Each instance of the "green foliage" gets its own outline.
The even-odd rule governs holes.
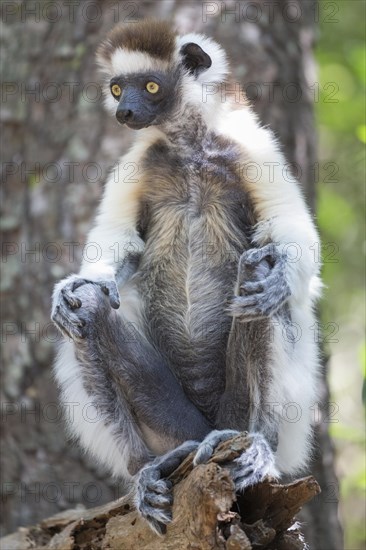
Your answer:
[[[326,321],[333,321],[346,315],[354,316],[353,305],[353,298],[361,299],[364,286],[364,202],[365,159],[364,146],[366,139],[365,110],[365,65],[366,57],[364,40],[365,4],[361,1],[350,2],[346,1],[336,2],[338,9],[333,22],[326,22],[328,18],[323,18],[317,54],[320,93],[316,108],[320,138],[320,179],[318,187],[318,222],[325,249],[323,253],[325,283],[328,288],[324,302],[323,313]]]
[[[331,434],[335,440],[339,457],[337,467],[341,477],[342,513],[345,526],[345,549],[360,549],[365,543],[362,514],[365,487],[364,458],[365,441],[362,418],[362,396],[366,404],[366,384],[362,385],[366,375],[366,358],[365,343],[363,339],[365,262],[364,219],[365,144],[366,140],[365,107],[366,62],[365,45],[365,3],[361,0],[345,0],[334,2],[320,2],[320,15],[330,3],[338,8],[332,22],[320,17],[320,38],[317,51],[317,58],[319,70],[319,100],[316,104],[319,133],[320,181],[318,187],[317,219],[323,243],[323,277],[326,287],[322,308],[322,316],[325,323],[334,322],[340,325],[339,342],[330,349],[333,356],[350,357],[354,349],[361,351],[354,354],[354,364],[342,364],[334,376],[343,379],[336,379],[331,398],[338,402],[341,418],[339,423],[332,425]],[[342,387],[347,387],[347,393],[340,391]],[[356,402],[356,409],[349,407]]]

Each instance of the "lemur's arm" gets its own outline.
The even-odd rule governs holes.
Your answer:
[[[226,136],[238,142],[243,149],[241,172],[244,184],[252,198],[259,221],[254,236],[254,241],[259,247],[274,242],[278,254],[287,256],[287,261],[281,266],[285,268],[285,276],[290,292],[289,300],[302,303],[304,300],[316,298],[320,292],[321,284],[318,276],[320,264],[314,253],[314,247],[320,240],[298,184],[295,180],[271,130],[261,127],[255,114],[249,107],[243,110],[226,114],[220,126],[220,130]]]
[[[81,304],[79,299],[74,295],[74,291],[85,283],[92,282],[98,285],[105,294],[109,296],[110,305],[116,309],[120,306],[120,300],[117,285],[121,286],[135,273],[140,256],[144,248],[144,242],[140,237],[137,229],[140,205],[142,173],[141,160],[149,145],[156,139],[155,135],[152,131],[143,140],[137,141],[126,155],[119,162],[111,173],[106,183],[103,198],[101,202],[94,226],[88,236],[86,246],[91,245],[97,249],[97,258],[91,262],[85,254],[79,274],[69,276],[57,284],[54,291],[52,318],[58,327],[69,336],[80,336],[78,329],[68,322],[65,317],[67,310],[63,311],[64,297],[72,309],[78,309]]]
[[[145,142],[137,142],[125,156],[121,159],[108,178],[94,226],[88,236],[87,245],[95,244],[98,251],[98,259],[92,263],[85,258],[80,269],[79,277],[92,280],[99,279],[113,279],[128,260],[133,260],[143,251],[144,245],[136,229],[139,211],[140,185],[142,171],[140,162],[142,154],[146,151],[147,146]]]

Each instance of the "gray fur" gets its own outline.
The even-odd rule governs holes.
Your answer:
[[[284,253],[281,253],[272,243],[260,249],[252,249],[245,252],[241,257],[239,263],[239,277],[238,281],[239,295],[234,298],[230,305],[230,311],[232,315],[239,318],[244,321],[251,321],[268,317],[278,310],[290,296],[290,289],[285,277],[285,270],[287,259]],[[265,276],[261,275],[260,279],[256,281],[257,277],[256,270],[265,271]],[[269,261],[263,265],[267,257]]]
[[[210,421],[214,422],[225,381],[226,348],[232,322],[226,311],[229,300],[233,298],[238,269],[238,261],[245,246],[250,246],[248,236],[255,219],[249,198],[242,188],[236,172],[239,158],[234,146],[201,127],[195,137],[190,135],[187,141],[171,139],[171,144],[160,142],[147,151],[144,168],[149,183],[145,195],[149,218],[145,249],[139,268],[141,294],[144,298],[146,327],[192,401]]]
[[[117,438],[125,433],[136,453],[130,458],[129,470],[133,475],[148,459],[152,453],[142,441],[141,424],[145,425],[153,431],[158,431],[165,439],[169,447],[173,448],[191,438],[199,440],[210,431],[210,425],[196,408],[190,402],[175,379],[166,362],[144,336],[135,327],[128,325],[121,316],[110,307],[107,297],[100,291],[97,285],[85,284],[76,289],[75,294],[83,304],[78,311],[78,317],[84,328],[83,338],[76,340],[76,355],[83,369],[84,386],[90,396],[97,396],[96,401],[106,414],[106,423],[113,423]],[[173,420],[179,411],[180,423]]]
[[[156,458],[153,462],[141,469],[138,478],[136,497],[136,504],[141,514],[150,524],[153,529],[159,534],[164,534],[166,530],[166,526],[172,519],[171,507],[173,502],[172,489],[172,483],[166,479],[180,464],[190,453],[197,450],[199,443],[196,441],[187,441],[170,452],[161,457]]]

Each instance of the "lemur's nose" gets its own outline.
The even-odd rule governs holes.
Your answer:
[[[132,110],[128,109],[117,109],[116,116],[117,120],[121,123],[125,123],[132,120],[133,118],[133,114]]]

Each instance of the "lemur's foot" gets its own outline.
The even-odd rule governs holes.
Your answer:
[[[278,478],[279,474],[275,466],[274,456],[269,444],[262,434],[258,433],[249,434],[252,439],[252,443],[250,447],[236,459],[227,466],[230,472],[235,485],[236,491],[243,492],[246,488],[261,482],[267,477]]]
[[[258,433],[248,434],[252,441],[250,447],[237,458],[223,466],[229,470],[237,491],[242,491],[246,488],[262,481],[265,477],[269,476],[274,478],[278,477],[278,473],[275,467],[274,455],[268,443],[262,434]],[[206,462],[211,458],[218,444],[240,433],[238,431],[230,430],[215,430],[206,437],[199,446],[194,461],[195,465]]]
[[[264,318],[269,316],[279,309],[290,296],[290,289],[286,277],[287,255],[283,252],[274,244],[269,244],[259,249],[251,249],[243,253],[239,261],[238,275],[239,291],[239,295],[234,297],[229,304],[229,312],[232,316],[236,317],[245,322]]]
[[[172,521],[172,516],[173,494],[172,483],[167,478],[191,452],[197,449],[199,442],[188,441],[161,457],[157,457],[153,462],[141,469],[137,479],[136,502],[136,507],[152,528],[157,534],[162,535],[166,533],[166,525]]]
[[[216,448],[220,443],[225,441],[239,434],[241,432],[234,430],[227,429],[223,430],[214,430],[209,433],[203,440],[199,445],[195,456],[193,461],[194,465],[205,463],[212,457]]]
[[[76,291],[82,286],[91,284],[100,288],[104,295],[108,296],[110,305],[116,310],[120,305],[118,289],[114,279],[93,281],[73,275],[57,284],[54,291],[51,318],[58,328],[65,334],[73,339],[80,339],[85,338],[86,334],[85,328],[86,324],[85,315],[81,314],[81,308],[83,301]]]
[[[137,488],[136,499],[136,504],[140,513],[146,520],[157,534],[161,535],[166,532],[166,525],[172,521],[172,507],[173,501],[172,484],[169,480],[161,478],[161,472],[158,466],[147,466],[140,471]]]

